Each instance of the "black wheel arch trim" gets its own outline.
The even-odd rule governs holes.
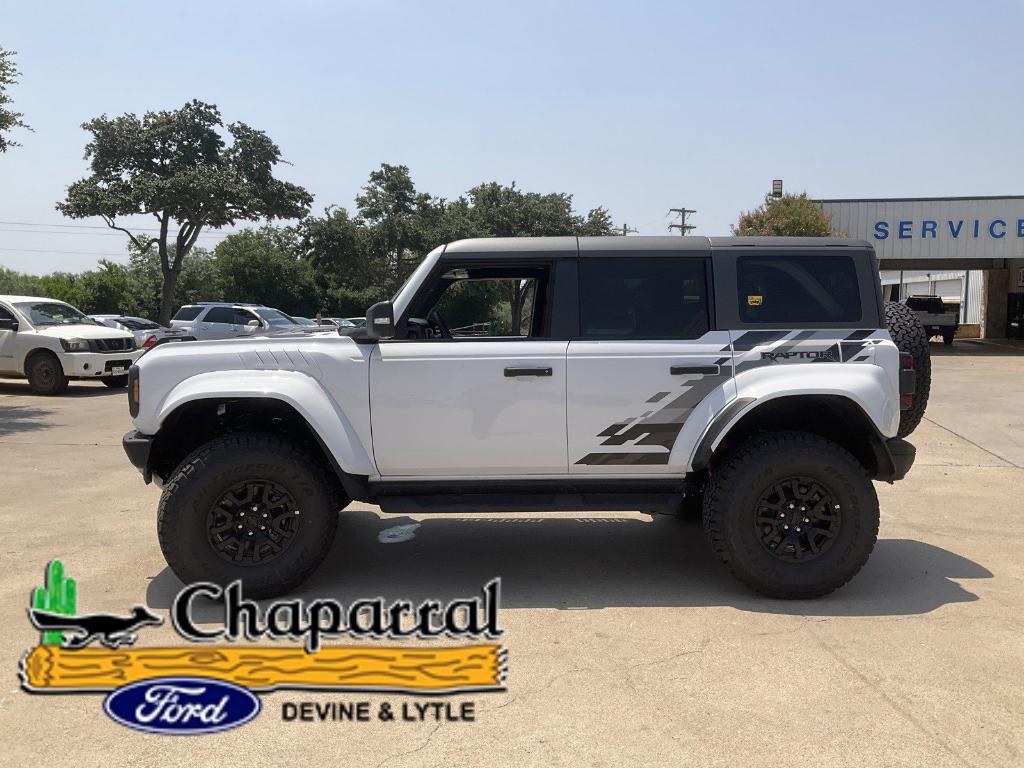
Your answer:
[[[912,444],[900,437],[886,438],[858,404],[851,402],[863,414],[865,422],[870,425],[867,442],[875,467],[866,467],[871,473],[872,479],[891,483],[904,478],[915,460],[916,450]],[[691,466],[692,472],[703,472],[709,468],[715,445],[726,432],[728,426],[738,424],[737,416],[744,417],[754,412],[759,406],[748,407],[757,400],[751,397],[742,397],[733,401],[718,414],[707,429],[694,451]]]

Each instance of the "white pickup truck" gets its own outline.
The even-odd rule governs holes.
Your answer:
[[[465,240],[441,247],[428,254],[393,300],[369,308],[366,327],[353,334],[199,342],[157,347],[130,370],[129,405],[135,428],[122,441],[132,463],[162,487],[157,534],[167,563],[183,581],[243,582],[247,594],[260,598],[292,590],[313,572],[332,546],[339,510],[352,499],[374,503],[389,512],[677,509],[699,502],[710,545],[738,578],[767,595],[798,599],[825,594],[850,580],[865,562],[876,539],[880,514],[872,481],[902,479],[914,460],[914,446],[902,439],[922,418],[930,368],[921,327],[902,304],[883,307],[874,250],[864,241],[829,238],[567,237]]]
[[[0,295],[0,376],[26,377],[33,392],[46,395],[58,394],[66,390],[70,379],[96,379],[111,387],[124,387],[128,380],[128,369],[142,354],[130,332],[110,328],[92,320],[67,303],[47,298],[26,296]]]
[[[959,311],[957,305],[944,303],[941,297],[933,295],[915,295],[907,298],[905,303],[908,309],[912,311],[924,329],[929,338],[937,335],[942,337],[945,345],[952,345],[957,330],[959,326]]]

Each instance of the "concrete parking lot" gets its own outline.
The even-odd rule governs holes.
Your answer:
[[[228,733],[188,739],[143,735],[115,724],[101,713],[100,696],[28,696],[17,685],[16,662],[38,639],[24,612],[48,560],[60,556],[79,583],[80,610],[122,613],[143,599],[162,614],[180,585],[166,568],[154,537],[158,490],[145,484],[123,456],[119,437],[130,426],[124,394],[93,384],[74,384],[63,398],[35,398],[23,382],[0,380],[0,540],[4,577],[0,586],[0,663],[8,668],[0,695],[0,763],[91,766],[341,764],[364,766],[475,765],[1011,766],[1024,764],[1024,529],[1021,518],[1024,489],[1024,349],[959,341],[951,350],[934,344],[934,387],[926,420],[912,438],[919,450],[917,463],[905,482],[877,486],[883,512],[879,542],[865,570],[843,590],[818,601],[786,602],[760,599],[732,580],[712,558],[696,521],[629,513],[574,517],[554,515],[404,518],[358,504],[345,512],[331,557],[301,592],[307,596],[451,599],[472,594],[496,574],[503,578],[502,621],[509,655],[508,692],[453,698],[476,702],[476,722],[283,723],[281,702],[404,698],[283,692],[264,696],[264,711],[256,721]],[[174,643],[178,638],[167,625],[147,632],[140,644]],[[380,537],[385,530],[417,523],[410,536]]]

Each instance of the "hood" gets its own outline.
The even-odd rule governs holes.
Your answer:
[[[116,329],[105,326],[97,326],[81,324],[44,326],[34,328],[39,335],[68,339],[72,338],[93,339],[113,339],[134,338],[130,332]]]

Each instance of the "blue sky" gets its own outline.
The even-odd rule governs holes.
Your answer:
[[[450,198],[483,181],[516,182],[526,190],[570,192],[581,211],[600,204],[643,234],[665,234],[669,206],[697,208],[695,234],[727,234],[739,211],[759,205],[773,178],[818,197],[981,195],[1024,193],[1024,45],[1024,2],[870,2],[555,2],[237,2],[89,2],[5,2],[0,13],[0,46],[17,51],[22,78],[11,94],[35,132],[18,136],[24,145],[0,156],[0,222],[67,223],[53,208],[69,183],[84,174],[82,122],[95,116],[176,107],[194,97],[218,104],[227,120],[242,120],[271,134],[291,164],[280,173],[315,193],[315,211],[333,203],[349,206],[371,170],[383,162],[408,164],[419,189]],[[0,265],[31,272],[89,269],[102,254],[124,254],[123,239],[103,231],[0,225]]]

